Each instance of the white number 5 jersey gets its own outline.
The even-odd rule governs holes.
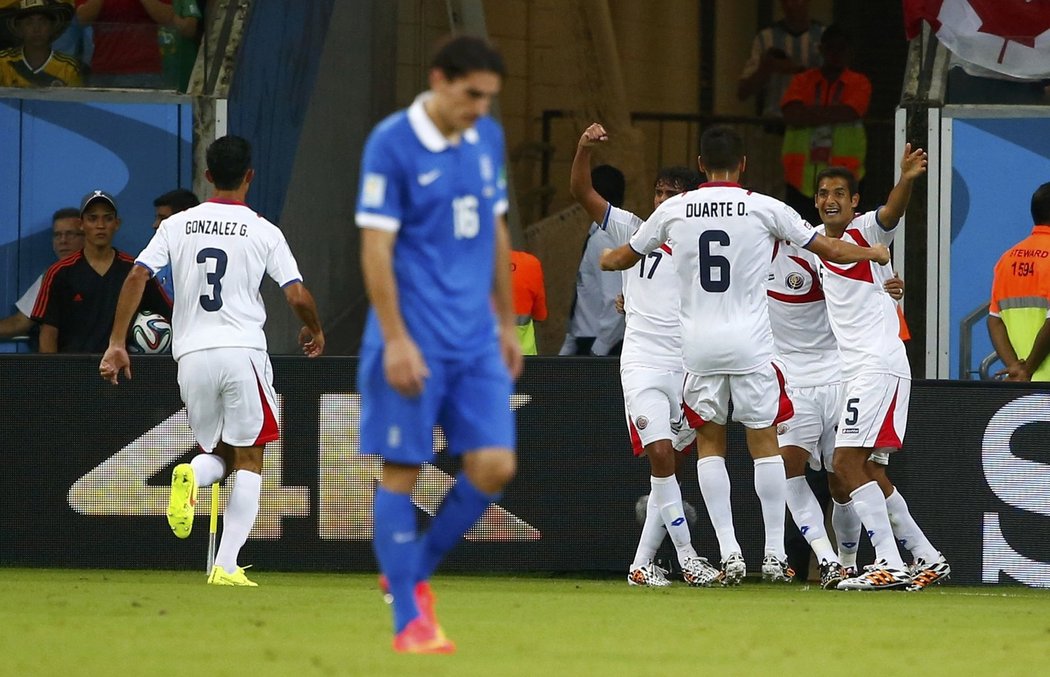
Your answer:
[[[801,247],[808,245],[815,233],[794,210],[776,199],[746,190],[736,184],[718,182],[703,184],[697,189],[666,200],[642,226],[629,243],[638,254],[647,255],[666,241],[671,247],[680,290],[683,351],[686,371],[696,374],[746,374],[767,365],[772,361],[774,349],[766,298],[766,286],[775,240],[788,240]]]
[[[135,261],[155,273],[170,262],[175,295],[172,323],[172,352],[175,360],[192,351],[218,347],[245,347],[266,350],[266,340],[263,328],[266,316],[260,288],[265,273],[282,287],[302,279],[296,262],[281,230],[243,204],[228,202],[208,201],[163,220],[151,241]]]

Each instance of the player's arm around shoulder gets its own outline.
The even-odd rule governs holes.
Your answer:
[[[870,247],[863,247],[835,238],[830,238],[819,233],[815,233],[806,248],[819,256],[823,259],[838,264],[849,264],[866,261],[871,261],[881,265],[887,264],[890,260],[890,252],[886,245],[878,243]]]
[[[657,208],[649,218],[639,226],[637,230],[627,243],[612,249],[603,250],[600,259],[601,270],[611,271],[624,270],[631,268],[642,258],[664,243],[668,238],[668,230],[670,222],[675,218],[674,205],[680,202],[678,196],[667,200]]]

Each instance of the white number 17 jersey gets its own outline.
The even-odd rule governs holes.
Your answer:
[[[263,328],[266,316],[260,288],[265,273],[282,287],[302,279],[296,262],[281,230],[243,204],[209,201],[165,219],[135,262],[155,273],[170,262],[175,295],[172,323],[172,352],[175,360],[192,351],[218,347],[245,347],[266,350],[266,340]]]
[[[774,349],[766,298],[766,286],[775,240],[788,240],[801,247],[808,245],[815,233],[794,210],[776,199],[746,190],[734,183],[707,183],[694,190],[666,200],[642,226],[629,243],[638,254],[647,255],[666,241],[671,247],[680,290],[683,351],[686,371],[697,374],[742,374],[752,372],[772,362]]]

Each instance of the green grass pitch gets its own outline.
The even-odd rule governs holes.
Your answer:
[[[631,589],[623,580],[442,575],[433,580],[442,624],[459,649],[454,656],[400,656],[390,650],[390,616],[371,575],[250,572],[259,589],[206,587],[203,572],[0,569],[0,675],[132,676],[143,675],[267,676],[352,675],[606,675],[893,675],[1035,675],[1050,671],[1050,591],[1001,586],[968,588],[946,585],[915,594],[899,592],[834,592],[801,585],[775,586],[750,581],[734,589],[694,589],[679,583],[668,589]]]

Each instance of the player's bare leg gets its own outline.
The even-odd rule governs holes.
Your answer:
[[[771,425],[759,428],[744,427],[749,452],[754,460],[754,484],[761,503],[765,535],[765,551],[762,567],[763,579],[776,582],[791,581],[795,572],[788,566],[784,540],[784,529],[786,506],[786,479],[784,463],[781,455],[775,427]]]
[[[696,430],[698,459],[697,465],[698,481],[705,504],[719,543],[722,569],[721,578],[723,585],[738,585],[746,574],[746,566],[735,534],[730,499],[730,482],[725,464],[726,446],[726,430],[724,425],[713,422],[706,422]]]
[[[238,553],[246,541],[258,515],[263,458],[263,446],[236,447],[220,442],[215,451],[224,461],[226,467],[234,477],[234,485],[224,512],[222,534],[213,569],[207,582],[214,585],[255,586],[244,574],[244,569],[237,564]]]
[[[787,506],[797,527],[810,545],[820,564],[821,578],[821,586],[826,589],[833,587],[842,579],[842,567],[828,537],[824,524],[824,514],[805,476],[810,454],[803,448],[796,446],[785,446],[780,449],[784,461],[787,478]]]

